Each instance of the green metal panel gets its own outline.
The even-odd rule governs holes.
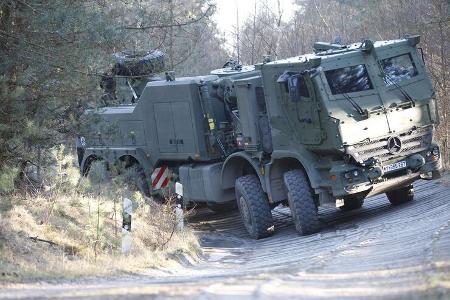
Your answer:
[[[192,119],[190,103],[186,102],[173,102],[171,107],[173,117],[177,148],[177,153],[197,153],[196,137],[196,133],[194,130]]]
[[[176,138],[173,120],[172,108],[171,103],[154,103],[154,115],[157,132],[159,151],[162,153],[176,153],[177,151]]]

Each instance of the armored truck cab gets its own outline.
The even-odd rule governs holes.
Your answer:
[[[307,173],[312,186],[318,194],[323,193],[323,202],[329,193],[338,198],[365,192],[365,196],[376,194],[409,182],[420,175],[440,168],[439,149],[432,139],[434,127],[438,122],[433,89],[420,54],[415,46],[418,42],[418,36],[407,39],[372,43],[368,41],[347,46],[336,45],[323,49],[323,44],[316,45],[317,53],[266,64],[259,66],[263,79],[274,148],[272,155],[272,163],[277,159],[285,157],[295,157]]]
[[[143,180],[153,192],[163,187],[162,178],[166,184],[171,180],[185,203],[206,203],[214,210],[225,210],[238,206],[245,227],[252,238],[265,238],[275,229],[270,209],[281,204],[289,206],[298,232],[306,235],[319,231],[318,207],[331,205],[346,210],[361,208],[366,197],[385,192],[390,202],[395,205],[413,200],[412,183],[419,178],[430,179],[438,177],[441,164],[439,148],[433,139],[434,128],[438,123],[433,89],[425,68],[421,53],[417,48],[419,36],[399,40],[375,42],[369,40],[351,45],[315,44],[314,53],[292,58],[259,64],[252,68],[235,68],[231,70],[214,71],[213,75],[148,83],[136,106],[107,108],[93,112],[102,120],[85,132],[89,136],[81,168],[85,172],[93,159],[103,159],[111,163],[124,159],[140,166]],[[97,128],[110,127],[105,135]]]

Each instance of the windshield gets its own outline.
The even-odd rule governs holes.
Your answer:
[[[366,68],[364,64],[352,66],[342,68],[325,71],[325,75],[331,91],[333,95],[338,94],[350,93],[363,91],[373,89],[373,87]]]
[[[416,67],[413,61],[412,62],[411,54],[407,53],[409,54],[404,54],[388,58],[381,60],[381,66],[385,75],[384,80],[385,84],[388,86],[398,83],[404,80],[410,79],[418,74]]]

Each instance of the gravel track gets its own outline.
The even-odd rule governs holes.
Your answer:
[[[430,182],[420,181],[415,184],[416,197],[413,202],[398,206],[391,206],[384,194],[367,199],[363,208],[348,213],[335,209],[321,209],[319,213],[322,229],[320,233],[307,236],[297,236],[288,208],[278,207],[272,212],[276,230],[273,236],[257,241],[249,239],[237,212],[222,214],[214,214],[205,209],[199,211],[190,220],[192,226],[201,236],[201,243],[205,256],[202,262],[192,265],[187,262],[184,268],[173,270],[157,277],[145,276],[133,276],[110,279],[87,279],[82,281],[51,283],[34,283],[10,286],[0,290],[0,299],[14,298],[116,299],[161,298],[224,299],[235,297],[246,299],[300,298],[313,299],[409,298],[450,299],[450,179],[448,175],[441,180]]]

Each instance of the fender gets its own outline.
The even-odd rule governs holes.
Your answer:
[[[90,167],[90,165],[93,161],[97,160],[101,160],[102,158],[97,156],[91,152],[86,151],[84,154],[83,159],[80,166],[80,173],[82,176],[86,176]]]
[[[317,158],[313,156],[314,155],[307,151],[298,152],[297,150],[296,152],[284,150],[275,150],[271,156],[271,162],[266,171],[266,176],[270,176],[271,167],[275,164],[277,160],[286,159],[294,159],[298,161],[302,166],[308,177],[311,184],[311,187],[315,189],[320,187],[321,181],[321,176],[318,170],[314,166],[313,162],[317,161]]]
[[[283,174],[288,171],[294,169],[303,169],[306,173],[311,184],[311,187],[316,190],[316,194],[321,181],[321,175],[311,162],[317,161],[317,159],[310,153],[306,151],[297,152],[282,150],[277,150],[272,153],[271,162],[265,165],[265,171],[264,175],[266,184],[266,192],[271,203],[279,202],[287,199],[287,194],[284,185]]]
[[[135,158],[144,170],[147,176],[151,176],[151,174],[155,166],[155,163],[152,159],[151,155],[145,152],[145,150],[141,148],[137,148],[134,154],[128,154]]]
[[[241,151],[228,156],[224,163],[223,163],[221,175],[222,177],[222,188],[225,189],[234,188],[234,184],[236,179],[244,174],[245,170],[245,167],[250,167],[257,175],[261,183],[263,190],[266,191],[266,187],[263,173],[264,171],[258,160],[252,158],[247,152]]]
[[[115,152],[121,153],[119,157],[114,160],[116,161],[125,156],[129,156],[134,158],[144,170],[145,174],[149,179],[155,166],[155,162],[152,159],[151,155],[146,153],[144,149],[140,148],[133,148],[135,149],[123,151],[123,149],[118,150],[120,151],[115,150]]]
[[[109,148],[104,149],[94,148],[86,148],[85,153],[82,164],[80,169],[84,170],[87,159],[93,157],[104,160],[112,164],[116,163],[121,158],[125,156],[129,156],[134,158],[141,166],[144,170],[147,176],[150,176],[154,166],[154,163],[150,154],[147,154],[144,149],[140,148],[131,148],[125,147]]]

